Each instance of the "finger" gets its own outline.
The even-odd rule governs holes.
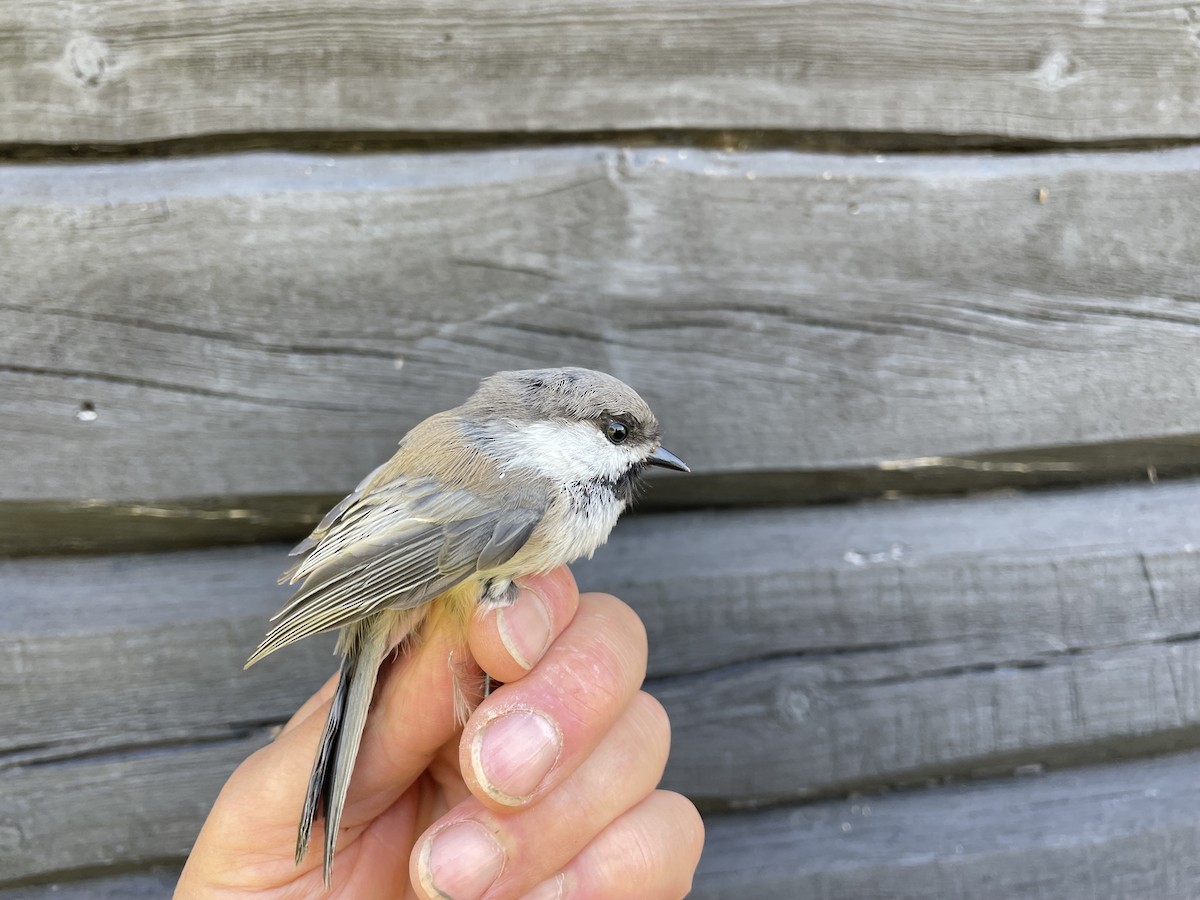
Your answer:
[[[685,797],[669,791],[654,791],[650,796],[618,818],[585,847],[563,870],[523,895],[524,900],[613,900],[636,897],[640,900],[679,900],[691,891],[693,874],[698,864],[704,841],[704,826],[696,807]]]
[[[579,593],[573,577],[567,567],[561,567],[550,573],[519,580],[520,592],[515,602],[507,607],[489,611],[472,619],[468,636],[472,654],[483,670],[500,682],[507,683],[520,679],[540,660],[552,642],[570,622],[578,609]]]
[[[523,896],[523,892],[563,869],[599,832],[650,793],[660,779],[669,751],[669,722],[660,704],[646,693],[639,693],[591,756],[572,775],[535,805],[519,811],[493,812],[476,798],[471,796],[427,830],[411,859],[414,880],[430,897],[447,896],[457,898]]]
[[[470,791],[493,808],[524,806],[569,776],[594,749],[634,696],[644,679],[647,651],[645,630],[639,618],[626,604],[606,594],[583,594],[577,614],[541,660],[522,679],[501,688],[484,701],[469,720],[460,745],[460,766]]]

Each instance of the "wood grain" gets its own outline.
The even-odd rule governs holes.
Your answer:
[[[5,3],[0,28],[13,50],[0,59],[0,118],[4,142],[123,143],[219,133],[355,131],[540,132],[658,129],[749,129],[986,135],[1071,141],[1195,136],[1200,130],[1200,99],[1191,87],[1200,73],[1200,25],[1189,8],[1143,0],[1005,0],[984,5],[962,0],[779,3],[658,0],[631,6],[621,2],[462,2],[458,0],[305,0],[293,3],[170,0],[151,5],[133,0],[61,8],[32,0]]]
[[[903,474],[971,464],[972,454],[1021,450],[1023,469],[1060,466],[1052,448],[1200,434],[1200,360],[1195,353],[1197,263],[1188,238],[1197,224],[1200,150],[1019,157],[870,157],[569,147],[532,151],[339,158],[269,155],[64,167],[14,165],[0,171],[0,415],[0,452],[8,462],[0,499],[118,501],[339,493],[388,455],[400,435],[420,417],[459,402],[483,375],[502,368],[571,362],[607,369],[641,389],[662,418],[669,444],[703,474],[878,469]]]
[[[665,782],[711,809],[766,800],[830,796],[939,779],[1156,753],[1200,745],[1200,609],[1200,483],[992,498],[870,504],[787,511],[661,514],[623,523],[593,562],[576,567],[582,587],[612,591],[634,604],[646,622],[652,650],[648,689],[664,702],[674,721],[673,753]],[[233,766],[244,740],[284,718],[333,671],[329,640],[308,641],[244,674],[240,667],[282,594],[273,584],[283,548],[263,547],[138,556],[21,560],[0,563],[7,601],[0,608],[0,826],[21,862],[8,880],[114,861],[71,822],[103,820],[107,804],[185,765],[141,768],[213,747],[207,774],[180,783],[196,828],[221,765]],[[151,818],[142,837],[127,835],[130,860],[168,858],[184,827],[173,823],[160,839]],[[74,850],[49,853],[28,835],[68,830]],[[72,791],[75,782],[107,785],[104,796]],[[20,824],[35,806],[38,825],[28,834]]]
[[[706,845],[692,896],[701,900],[737,900],[749,896],[771,900],[818,897],[824,900],[925,900],[934,896],[967,900],[1124,900],[1128,898],[1180,898],[1200,895],[1200,824],[1196,819],[1198,754],[1190,754],[880,796],[863,796],[798,807],[706,818]]]

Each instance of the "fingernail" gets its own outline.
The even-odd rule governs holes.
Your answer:
[[[497,615],[497,625],[502,643],[519,665],[528,670],[542,657],[550,642],[552,623],[548,608],[539,593],[523,586],[516,601],[508,607],[500,609]]]
[[[482,896],[501,874],[505,860],[504,851],[491,833],[476,822],[465,821],[451,825],[436,833],[424,843],[419,864],[420,877],[425,890],[434,896],[451,900],[472,900]]]
[[[543,882],[523,896],[523,900],[561,900],[564,896],[564,873],[561,873],[553,878]]]
[[[472,742],[472,763],[476,777],[485,791],[499,803],[514,806],[524,803],[554,766],[561,750],[561,736],[555,724],[542,714],[529,710],[518,709],[493,719],[476,734]]]

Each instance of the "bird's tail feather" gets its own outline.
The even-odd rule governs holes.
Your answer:
[[[384,613],[371,616],[346,628],[339,643],[343,656],[339,680],[318,748],[307,789],[297,836],[296,859],[298,865],[307,852],[318,806],[325,820],[323,879],[327,889],[331,882],[334,855],[340,823],[349,785],[371,701],[379,668],[395,637],[396,625],[393,614]]]
[[[306,854],[310,842],[312,828],[320,801],[328,792],[328,781],[329,763],[335,749],[344,715],[356,657],[347,653],[343,657],[337,686],[321,737],[313,767],[308,783],[298,831],[295,853],[295,861],[298,866]]]
[[[349,785],[371,701],[380,664],[390,648],[389,639],[392,625],[387,615],[375,615],[360,623],[360,639],[354,673],[351,678],[332,768],[326,779],[324,861],[324,879],[326,887],[330,885],[337,835]]]

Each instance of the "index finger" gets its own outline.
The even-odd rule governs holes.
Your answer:
[[[520,679],[537,664],[551,644],[566,628],[574,618],[579,607],[579,590],[568,567],[562,566],[548,573],[517,580],[520,591],[517,598],[510,606],[488,611],[473,617],[469,627],[468,640],[472,655],[483,671],[499,682],[509,683]]]
[[[569,776],[592,752],[633,700],[644,678],[647,654],[646,632],[641,621],[629,606],[608,595],[591,593],[581,596],[579,611],[540,662],[524,678],[508,684],[485,699],[467,723],[459,746],[460,770],[473,795],[495,810],[531,804]]]

